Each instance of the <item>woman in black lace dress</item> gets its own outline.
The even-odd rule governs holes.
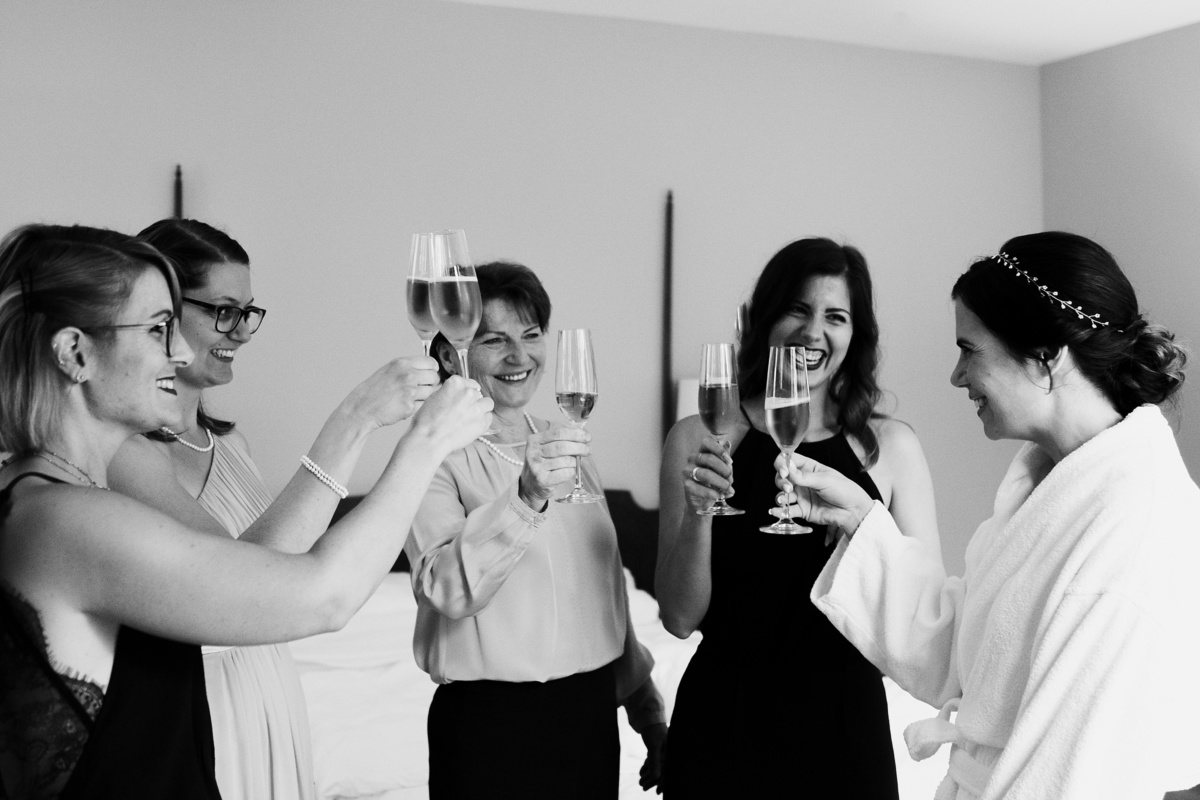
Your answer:
[[[664,786],[666,797],[855,797],[888,800],[898,796],[886,701],[880,673],[843,638],[809,600],[809,591],[834,546],[821,525],[808,534],[782,535],[760,532],[777,500],[773,464],[779,450],[766,431],[764,404],[767,359],[770,346],[795,345],[807,347],[811,397],[809,427],[797,451],[838,469],[888,506],[903,530],[919,531],[939,549],[931,478],[918,440],[907,424],[877,413],[878,334],[869,273],[860,251],[821,237],[791,242],[767,263],[752,294],[737,363],[742,414],[726,453],[695,416],[677,422],[667,437],[660,474],[660,533],[656,588],[665,627],[683,639],[700,629],[704,637],[680,685],[669,734]],[[711,517],[696,514],[722,495],[728,497],[736,486],[732,504],[746,512],[743,516]]]

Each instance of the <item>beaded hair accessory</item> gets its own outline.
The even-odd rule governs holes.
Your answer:
[[[1109,322],[1102,320],[1098,314],[1088,314],[1079,306],[1066,299],[1059,297],[1057,292],[1049,290],[1048,286],[1040,282],[1037,278],[1020,267],[1018,259],[1001,251],[991,258],[1018,274],[1037,289],[1039,293],[1065,310],[1075,313],[1079,319],[1088,321],[1092,328],[1109,326]]]

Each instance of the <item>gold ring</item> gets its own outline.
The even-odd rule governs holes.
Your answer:
[[[698,465],[694,466],[691,474],[692,480],[698,483],[697,473]]]

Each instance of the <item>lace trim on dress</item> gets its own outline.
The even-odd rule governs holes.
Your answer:
[[[14,797],[57,797],[66,785],[86,745],[91,728],[103,704],[104,692],[98,685],[77,675],[59,673],[52,668],[41,619],[36,609],[9,586],[0,586],[0,675],[4,676],[0,686],[0,768],[4,773],[3,780]]]

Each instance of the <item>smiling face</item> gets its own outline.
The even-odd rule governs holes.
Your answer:
[[[817,275],[807,281],[791,306],[774,324],[768,338],[768,346],[804,346],[808,351],[809,388],[814,391],[821,387],[827,388],[845,359],[853,334],[849,289],[845,277]]]
[[[173,338],[173,354],[167,356],[165,326],[159,325],[172,316],[171,298],[165,279],[156,269],[147,269],[135,280],[129,298],[114,320],[115,325],[143,325],[112,331],[111,341],[98,342],[94,350],[95,368],[87,368],[88,380],[84,385],[92,415],[122,425],[134,434],[177,423],[182,409],[174,386],[177,372],[191,362],[193,352],[177,330]]]
[[[1036,412],[1039,403],[1046,395],[1044,376],[1039,375],[1037,366],[1016,359],[1003,344],[961,300],[955,300],[956,340],[960,355],[951,376],[951,382],[955,387],[967,389],[969,398],[975,403],[976,412],[983,423],[985,435],[990,439],[1039,440]]]
[[[546,355],[545,334],[531,313],[523,313],[504,300],[496,299],[485,302],[481,324],[470,346],[468,358],[471,378],[478,381],[484,394],[492,399],[497,411],[523,409],[531,400],[542,376]]]
[[[229,383],[233,378],[232,366],[237,350],[251,339],[246,320],[242,319],[234,330],[224,333],[215,330],[215,312],[185,302],[182,308],[181,333],[195,352],[195,359],[191,365],[179,371],[179,379],[197,390]],[[244,308],[253,302],[249,265],[224,262],[211,264],[205,271],[207,285],[184,292],[188,298],[213,305],[230,305]]]

